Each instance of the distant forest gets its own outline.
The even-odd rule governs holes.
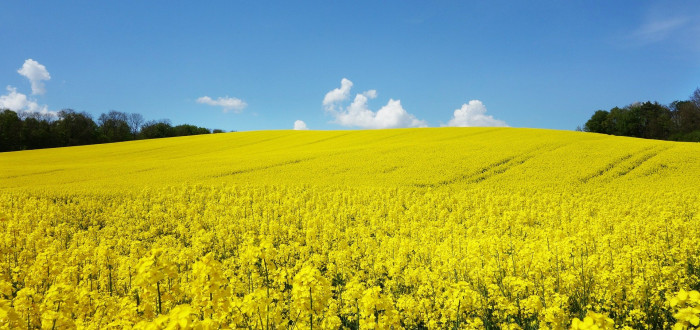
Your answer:
[[[583,130],[589,132],[653,139],[700,142],[700,88],[697,88],[687,101],[673,101],[668,107],[655,102],[635,103],[622,108],[616,107],[609,110],[597,110],[585,124]]]
[[[6,109],[0,111],[0,152],[83,145],[146,139],[216,133],[221,133],[221,130],[212,130],[187,124],[172,126],[168,120],[150,121],[146,122],[143,116],[137,113],[128,113],[113,111],[101,114],[96,123],[90,114],[85,112],[77,112],[71,109],[60,110],[57,116],[53,115],[31,112],[17,112]]]

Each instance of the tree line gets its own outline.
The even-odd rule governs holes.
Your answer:
[[[187,124],[172,126],[169,120],[145,121],[141,114],[112,111],[100,115],[96,122],[91,115],[85,112],[77,112],[71,109],[60,110],[56,115],[31,112],[17,112],[7,109],[0,111],[0,152],[70,146],[127,141],[132,140],[206,134],[224,132]]]
[[[668,107],[655,102],[635,103],[622,108],[616,107],[609,110],[597,110],[585,124],[583,130],[589,132],[654,139],[700,142],[700,87],[694,91],[688,100],[672,102]]]

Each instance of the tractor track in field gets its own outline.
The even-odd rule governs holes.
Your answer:
[[[315,159],[316,158],[302,158],[304,159],[299,159],[277,163],[263,166],[255,167],[244,169],[220,173],[215,175],[209,177],[215,178],[219,178],[229,176],[231,176],[248,173],[265,170],[267,169],[297,164]]]
[[[652,158],[665,151],[672,147],[663,147],[658,148],[654,148],[648,149],[651,151],[644,154],[640,157],[636,159],[631,163],[629,168],[624,169],[616,174],[619,177],[624,176],[631,172]]]
[[[498,163],[494,166],[485,170],[482,168],[482,172],[465,179],[466,183],[478,183],[493,177],[504,173],[525,163],[529,160],[539,155],[551,152],[566,145],[564,144],[560,144],[556,145],[546,145],[532,149],[523,153],[509,158],[504,161]]]
[[[519,154],[513,155],[487,165],[469,173],[466,173],[456,177],[440,181],[438,183],[430,184],[416,184],[415,187],[436,187],[442,185],[448,185],[460,182],[471,184],[478,183],[504,173],[523,164],[540,154],[551,152],[566,145],[564,144],[560,144],[556,145],[546,145],[534,148]]]
[[[608,173],[613,173],[613,171],[626,162],[634,157],[649,151],[656,147],[648,147],[619,157],[606,165],[595,172],[578,179],[582,183],[586,183],[592,180],[603,176]]]
[[[24,177],[37,175],[48,174],[63,171],[66,169],[51,169],[53,170],[49,170],[43,171],[30,173],[24,174],[14,175],[1,177],[4,179],[8,179]]]

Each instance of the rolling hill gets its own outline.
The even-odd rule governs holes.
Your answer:
[[[102,192],[137,191],[146,187],[158,187],[185,184],[214,184],[221,183],[267,185],[316,185],[458,187],[479,185],[496,187],[513,182],[534,187],[565,185],[596,186],[611,184],[643,184],[662,189],[697,189],[700,170],[700,144],[637,139],[588,133],[535,129],[503,128],[426,128],[414,129],[341,131],[262,131],[220,134],[5,153],[0,155],[0,189],[59,190]]]

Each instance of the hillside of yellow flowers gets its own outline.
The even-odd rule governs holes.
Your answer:
[[[646,140],[578,132],[506,128],[427,128],[415,129],[340,131],[267,131],[232,133],[6,153],[0,153],[0,328],[171,329],[493,329],[694,329],[700,324],[700,144]]]

